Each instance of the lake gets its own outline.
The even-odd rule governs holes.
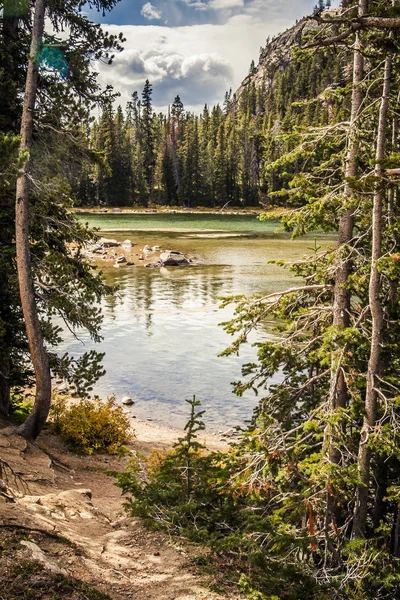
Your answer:
[[[274,292],[293,285],[295,280],[286,270],[267,262],[276,259],[295,260],[307,253],[307,248],[314,244],[314,236],[291,241],[289,234],[278,231],[278,222],[260,222],[255,216],[192,214],[85,214],[78,217],[100,229],[104,236],[120,240],[131,239],[141,249],[147,244],[181,251],[195,257],[195,265],[186,268],[150,269],[140,266],[115,268],[108,265],[103,268],[108,283],[119,285],[119,295],[104,301],[103,342],[94,345],[85,334],[79,334],[80,342],[68,333],[60,350],[78,355],[93,348],[106,353],[104,364],[107,373],[96,385],[94,392],[103,397],[114,394],[119,399],[128,395],[136,402],[130,411],[140,418],[175,427],[182,427],[187,419],[188,407],[184,400],[195,395],[206,411],[205,420],[210,431],[225,430],[250,419],[257,400],[252,391],[239,398],[233,394],[231,382],[241,378],[241,365],[256,360],[256,349],[250,345],[243,347],[239,356],[217,357],[233,340],[218,324],[232,317],[233,307],[219,308],[221,296]],[[324,245],[333,245],[334,237],[317,235],[318,241]],[[272,329],[266,326],[253,341],[273,335]]]

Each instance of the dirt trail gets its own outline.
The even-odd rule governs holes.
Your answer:
[[[8,463],[23,480],[17,481],[9,474],[9,486],[19,490],[16,502],[9,502],[0,495],[0,534],[14,526],[30,529],[29,539],[40,548],[23,544],[18,552],[24,558],[32,559],[34,551],[48,569],[60,569],[63,573],[83,581],[110,595],[113,599],[156,600],[216,600],[221,597],[209,591],[189,559],[198,552],[193,548],[180,546],[165,534],[147,530],[138,519],[125,517],[120,491],[106,471],[122,470],[127,460],[107,456],[79,457],[67,451],[58,437],[48,432],[43,432],[38,441],[39,448],[29,447],[22,439],[6,438],[0,433],[0,458]],[[153,424],[138,424],[137,438],[130,448],[146,453],[152,447],[170,447],[178,432],[166,429],[161,436],[159,428]],[[56,536],[65,537],[71,544],[60,544]]]

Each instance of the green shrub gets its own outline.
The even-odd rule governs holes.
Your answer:
[[[120,406],[116,405],[115,398],[111,397],[105,403],[97,398],[93,400],[85,399],[67,408],[57,407],[56,412],[56,426],[62,437],[70,447],[82,454],[91,454],[99,452],[105,452],[109,454],[117,454],[123,443],[130,440],[133,434],[130,428],[130,422]]]
[[[142,457],[146,471],[144,478],[137,474],[144,470],[138,460],[133,460],[125,473],[116,474],[118,486],[122,488],[124,494],[130,495],[124,507],[132,514],[141,517],[149,523],[168,529],[172,534],[185,535],[197,541],[208,541],[210,535],[217,526],[213,521],[213,517],[222,522],[220,502],[221,498],[218,487],[218,480],[223,479],[222,468],[214,460],[213,454],[208,453],[203,445],[197,441],[197,432],[205,428],[201,420],[202,412],[196,414],[195,409],[200,403],[194,399],[188,402],[191,406],[191,415],[186,427],[186,434],[178,440],[170,452],[155,451],[146,459]]]
[[[16,425],[20,425],[24,423],[28,417],[32,409],[32,403],[26,400],[24,396],[13,394],[12,393],[10,401],[10,415],[12,420]]]
[[[305,557],[311,540],[306,537],[302,541],[302,547],[295,548],[289,532],[279,530],[278,520],[268,515],[263,490],[251,489],[241,483],[238,449],[234,447],[225,452],[209,452],[197,439],[197,432],[203,430],[202,412],[195,413],[200,403],[193,398],[189,403],[191,407],[191,413],[184,434],[169,452],[155,452],[147,459],[144,472],[142,456],[132,461],[125,472],[116,474],[117,484],[127,497],[124,507],[130,515],[142,517],[148,525],[166,530],[173,535],[184,536],[194,542],[211,549],[210,563],[215,577],[224,585],[228,581],[252,600],[326,600],[321,587],[317,586],[307,562],[292,560],[278,561],[279,554],[302,553]]]

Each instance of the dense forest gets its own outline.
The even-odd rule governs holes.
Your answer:
[[[175,98],[166,114],[156,114],[152,107],[152,86],[148,80],[141,94],[134,92],[125,112],[119,106],[115,111],[111,104],[104,107],[101,118],[86,129],[88,146],[98,157],[98,164],[87,161],[70,179],[78,203],[86,206],[146,206],[150,203],[160,205],[221,207],[226,205],[247,206],[285,204],[286,198],[282,192],[291,176],[279,167],[272,170],[267,167],[297,144],[292,134],[310,126],[321,126],[347,119],[349,110],[348,96],[343,92],[350,79],[346,69],[346,52],[333,57],[328,50],[315,52],[308,56],[292,57],[290,52],[291,44],[299,44],[310,28],[306,19],[291,30],[289,40],[268,40],[266,48],[261,48],[258,69],[252,64],[244,85],[237,93],[227,92],[222,106],[205,107],[201,116],[186,112],[180,96]],[[290,172],[300,171],[302,166],[300,161]],[[281,56],[275,56],[276,46],[281,47]],[[286,51],[286,58],[282,57],[282,46]]]
[[[235,304],[235,315],[224,327],[235,337],[226,354],[235,352],[267,322],[274,324],[276,335],[257,344],[258,360],[243,367],[243,380],[234,384],[237,395],[252,387],[260,397],[251,422],[228,451],[208,453],[196,436],[204,427],[198,402],[193,398],[188,426],[171,452],[150,459],[145,473],[140,459],[117,479],[127,497],[127,511],[158,527],[210,547],[212,559],[230,585],[250,598],[261,600],[390,599],[400,597],[400,337],[399,56],[400,4],[395,0],[343,0],[340,8],[327,11],[321,1],[310,18],[296,26],[301,35],[289,61],[284,51],[268,72],[268,57],[278,51],[283,38],[271,40],[236,96],[228,93],[223,107],[205,108],[201,116],[188,114],[177,96],[167,115],[154,115],[149,81],[140,96],[134,93],[126,111],[112,109],[113,90],[101,91],[91,68],[91,59],[110,61],[123,42],[122,37],[109,36],[81,14],[82,0],[3,1],[2,6],[0,97],[0,416],[7,435],[34,442],[47,421],[52,400],[52,375],[66,380],[85,408],[93,381],[102,374],[101,355],[90,353],[77,360],[56,354],[63,330],[53,323],[57,314],[71,330],[84,326],[98,340],[101,322],[100,299],[110,291],[97,271],[83,259],[81,250],[96,235],[77,221],[70,210],[75,203],[117,205],[169,204],[218,206],[284,203],[283,225],[295,235],[320,230],[337,232],[338,244],[324,251],[315,243],[308,257],[284,266],[298,276],[298,286],[264,296],[228,298],[223,302]],[[26,421],[17,427],[12,418],[20,387],[34,387],[35,399]],[[117,4],[112,0],[93,0],[86,4],[105,11]],[[90,116],[95,103],[103,107],[101,120],[92,123]],[[68,47],[56,35],[65,28],[71,32]],[[54,36],[44,35],[45,16],[53,24]],[[269,385],[275,373],[281,382]]]

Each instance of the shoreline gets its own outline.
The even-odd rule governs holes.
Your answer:
[[[118,215],[183,215],[196,214],[200,215],[229,216],[258,216],[262,214],[269,214],[273,215],[287,212],[287,209],[280,207],[269,207],[264,209],[256,207],[250,207],[242,209],[235,209],[229,208],[225,209],[195,208],[186,209],[181,207],[171,208],[143,208],[121,207],[77,207],[70,209],[72,213],[80,215],[88,214],[101,215],[105,214],[109,216]]]
[[[165,425],[161,425],[155,422],[137,418],[132,420],[132,426],[135,436],[129,445],[143,452],[149,451],[153,449],[170,449],[178,439],[185,434],[185,430]],[[205,444],[209,450],[226,450],[230,441],[235,438],[232,437],[225,432],[218,434],[207,432],[207,428],[198,434],[198,441]]]

